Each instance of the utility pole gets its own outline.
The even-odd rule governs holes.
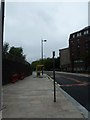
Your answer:
[[[41,40],[41,48],[42,54],[41,52],[42,56],[42,65],[43,63],[43,40]],[[43,67],[42,69],[42,76],[43,74]]]
[[[1,7],[0,16],[0,59],[1,57],[0,62],[0,81],[1,79],[0,91],[3,91],[2,90],[1,86],[2,84],[2,52],[3,44],[3,40],[4,26],[4,6],[5,2],[3,1],[4,2],[0,1],[1,2],[1,6],[0,7]],[[0,102],[0,111],[3,109],[2,102]],[[2,92],[1,92],[0,97],[0,101],[2,101]]]
[[[54,85],[54,102],[56,102],[56,92],[55,79],[55,57],[54,59],[55,55],[55,51],[53,51],[53,73]]]
[[[5,1],[1,2],[1,6],[2,14],[2,33],[4,31],[4,12],[5,2],[3,2]],[[2,34],[2,35],[3,35],[4,34]]]
[[[42,65],[43,63],[43,43],[47,41],[48,40],[45,40],[41,39],[41,53]],[[43,67],[42,69],[42,76],[43,74]]]

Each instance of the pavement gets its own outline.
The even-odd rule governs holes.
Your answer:
[[[3,86],[3,104],[4,108],[2,111],[2,117],[5,118],[84,118],[83,114],[79,111],[75,105],[69,101],[65,95],[61,92],[60,88],[56,83],[56,102],[54,102],[53,93],[54,95],[53,88],[53,82],[48,76],[44,74],[43,77],[37,77],[35,73],[32,73],[34,74],[30,76],[25,78],[25,79],[15,82],[17,83],[11,84],[10,84]]]
[[[0,111],[0,120],[2,119],[2,111]]]

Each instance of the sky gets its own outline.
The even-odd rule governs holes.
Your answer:
[[[27,61],[31,63],[33,61],[37,60],[41,58],[41,40],[44,39],[42,40],[46,39],[48,41],[43,43],[44,47],[43,46],[44,52],[43,50],[44,55],[43,56],[44,58],[51,57],[52,57],[52,52],[55,51],[57,58],[59,55],[59,49],[61,49],[65,48],[69,46],[69,38],[70,34],[77,31],[82,29],[87,26],[88,26],[88,2],[8,2],[6,3],[5,16],[5,23],[4,42],[8,42],[10,46],[21,47],[23,48],[24,53],[26,56]]]

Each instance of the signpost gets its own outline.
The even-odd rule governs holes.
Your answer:
[[[55,55],[55,51],[53,51],[53,73],[54,85],[54,102],[56,102],[56,92],[55,79],[55,61],[54,57]]]

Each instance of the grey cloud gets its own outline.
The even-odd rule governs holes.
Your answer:
[[[9,42],[11,47],[12,45],[17,46],[22,46],[27,57],[28,61],[39,59],[41,55],[41,38],[43,39],[47,39],[47,43],[44,44],[44,56],[47,57],[51,57],[52,55],[52,51],[55,50],[58,57],[58,51],[60,48],[67,47],[68,45],[69,34],[75,31],[79,30],[88,25],[88,20],[87,22],[88,16],[87,10],[88,8],[87,3],[43,3],[38,3],[34,2],[36,3],[7,3],[6,9],[5,32],[5,41]]]

